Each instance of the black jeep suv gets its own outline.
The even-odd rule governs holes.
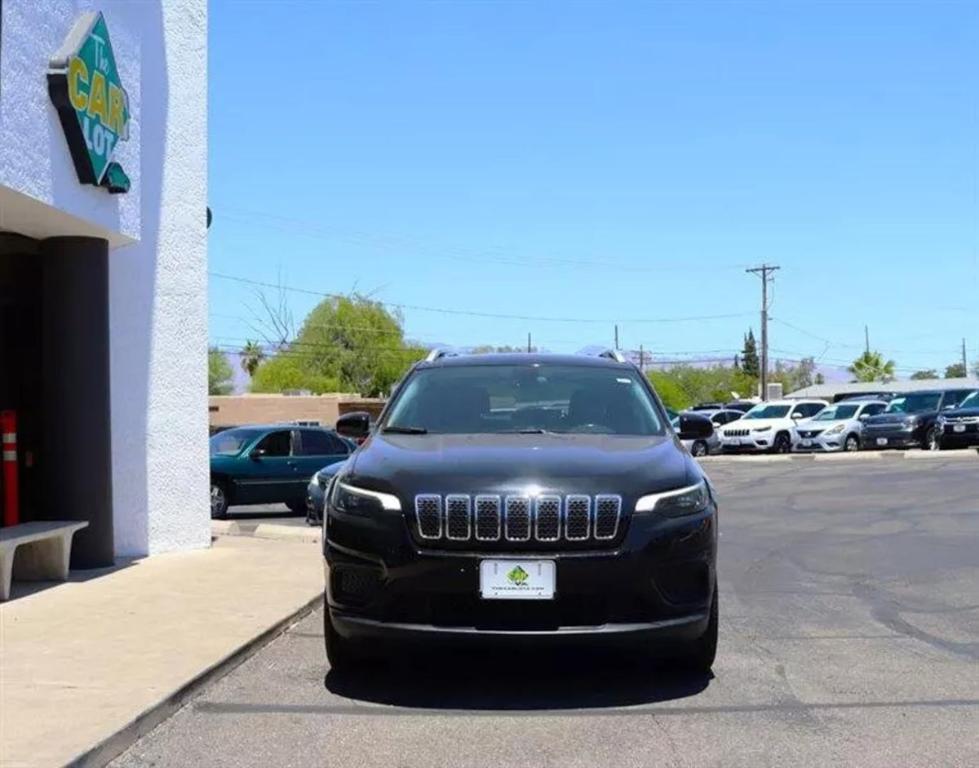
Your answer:
[[[717,512],[714,490],[694,459],[682,447],[655,392],[638,369],[613,352],[593,357],[528,354],[457,356],[432,354],[408,373],[374,426],[365,414],[348,414],[337,421],[338,432],[351,437],[369,436],[330,483],[324,519],[326,586],[325,636],[328,659],[335,669],[357,659],[365,648],[386,640],[478,642],[623,641],[680,652],[698,671],[709,671],[715,655],[718,627],[716,576]],[[697,440],[703,420],[680,418],[681,437]]]

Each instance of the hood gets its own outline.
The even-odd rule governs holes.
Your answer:
[[[864,423],[866,425],[881,425],[902,424],[919,420],[927,415],[922,413],[885,413],[869,417]]]
[[[979,407],[968,407],[970,408],[956,409],[943,411],[941,415],[950,420],[960,418],[972,418],[979,417]]]
[[[812,418],[796,422],[796,428],[800,430],[828,430],[841,424],[845,424],[855,420],[850,418],[828,420],[828,419],[819,420]]]
[[[647,493],[690,485],[703,477],[698,467],[672,435],[652,437],[593,435],[484,434],[462,435],[374,435],[354,455],[345,480],[355,485],[397,495],[405,503],[419,493],[515,494],[531,488],[540,493],[620,494],[625,500]]]

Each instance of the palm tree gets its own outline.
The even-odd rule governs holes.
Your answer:
[[[893,360],[885,360],[879,352],[867,350],[848,367],[848,371],[852,374],[857,382],[888,382],[893,380],[895,364]]]
[[[249,340],[242,349],[240,355],[241,368],[248,373],[249,377],[254,376],[255,372],[260,364],[265,358],[265,351],[258,342]]]

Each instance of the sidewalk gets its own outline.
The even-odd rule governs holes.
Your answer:
[[[316,544],[229,537],[217,539],[211,549],[161,555],[136,561],[105,572],[73,572],[72,582],[37,586],[15,583],[14,599],[0,606],[0,766],[64,766],[103,744],[103,749],[88,757],[93,765],[102,763],[180,706],[185,688],[321,597],[323,577],[320,549]]]

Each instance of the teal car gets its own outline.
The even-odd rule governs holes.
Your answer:
[[[220,432],[210,438],[211,518],[225,518],[229,507],[239,505],[284,503],[295,513],[305,512],[307,487],[311,477],[326,465],[345,460],[356,448],[356,444],[331,430],[315,427],[286,424],[238,427]]]

